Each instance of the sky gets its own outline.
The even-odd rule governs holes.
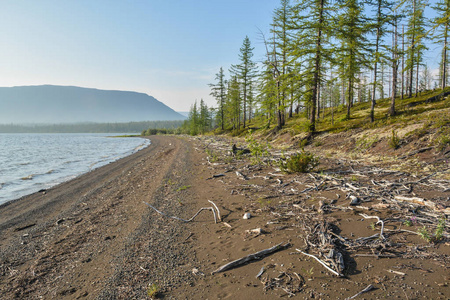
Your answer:
[[[142,92],[150,95],[177,111],[188,111],[193,103],[203,98],[209,107],[216,106],[216,101],[212,98],[208,84],[215,82],[215,75],[222,66],[227,71],[232,64],[239,63],[238,53],[245,36],[249,37],[254,48],[254,61],[264,61],[265,49],[260,33],[269,34],[274,9],[280,5],[278,0],[1,0],[0,8],[0,86],[40,85],[44,84],[67,85],[112,90],[122,90]],[[431,68],[437,68],[438,45],[430,45],[431,49],[425,60],[431,60]]]
[[[0,8],[0,87],[44,84],[77,86],[113,90],[124,90],[142,92],[150,95],[177,111],[188,111],[194,101],[204,99],[208,106],[215,106],[215,101],[210,95],[209,83],[215,83],[215,75],[222,66],[226,70],[233,64],[239,63],[238,54],[245,36],[249,37],[254,47],[254,61],[262,61],[266,52],[258,30],[268,34],[273,12],[280,2],[276,0],[93,0],[19,0],[1,0]]]

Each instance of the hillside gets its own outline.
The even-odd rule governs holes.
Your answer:
[[[39,86],[0,87],[0,124],[43,123],[49,124],[91,122],[99,123],[118,122],[158,121],[169,120],[183,120],[184,117],[153,97],[143,93],[124,91],[103,90],[68,86],[60,86],[45,85]]]

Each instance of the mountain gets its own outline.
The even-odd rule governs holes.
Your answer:
[[[40,86],[0,87],[0,124],[41,123],[49,124],[90,122],[101,123],[111,123],[149,121],[182,120],[186,118],[153,97],[143,93],[125,91],[103,90],[70,86],[63,86],[43,85]]]

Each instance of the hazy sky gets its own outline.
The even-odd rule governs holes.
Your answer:
[[[211,106],[216,104],[210,95],[209,83],[213,83],[215,75],[222,65],[226,71],[232,64],[239,63],[238,54],[244,38],[248,35],[254,47],[254,61],[264,60],[265,49],[258,30],[268,34],[274,9],[280,5],[278,0],[0,0],[0,86],[38,85],[42,84],[71,85],[103,89],[126,90],[148,93],[177,111],[188,111],[193,102],[202,98]],[[433,68],[437,67],[438,55],[428,53],[425,59]],[[430,45],[435,51],[442,46]]]
[[[280,3],[276,0],[119,0],[37,0],[1,0],[0,8],[0,86],[38,85],[43,84],[65,85],[144,92],[156,98],[177,111],[187,111],[193,102],[202,98],[210,105],[216,104],[209,94],[208,83],[214,82],[214,76],[222,65],[227,70],[231,64],[238,64],[238,54],[244,38],[247,34],[255,47],[255,60],[262,60],[265,51],[257,29],[267,33],[274,8]]]

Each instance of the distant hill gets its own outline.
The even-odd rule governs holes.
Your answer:
[[[153,97],[143,93],[125,91],[103,90],[70,86],[61,86],[43,85],[40,86],[0,87],[0,124],[21,124],[26,123],[43,124],[77,123],[90,122],[100,123],[117,122],[161,121],[172,120],[182,120],[186,118]]]

